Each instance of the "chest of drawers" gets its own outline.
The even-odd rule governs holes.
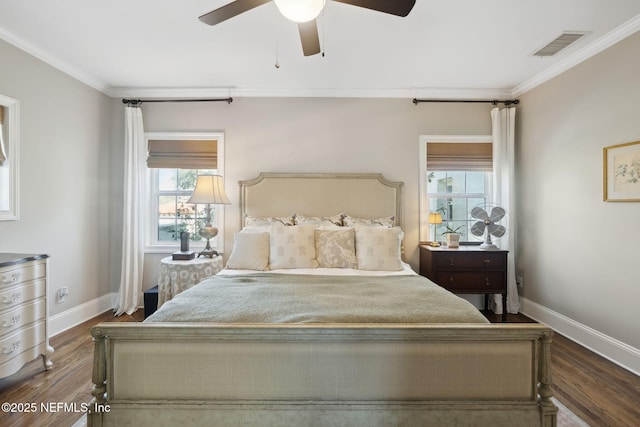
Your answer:
[[[436,247],[420,245],[420,274],[428,278],[437,284],[454,293],[461,294],[485,294],[485,310],[487,306],[487,294],[502,294],[503,307],[506,307],[507,285],[507,261],[508,251],[502,250],[484,250],[474,246],[456,248]]]
[[[44,369],[50,369],[52,364],[49,357],[53,350],[48,343],[47,306],[48,255],[10,254],[1,253],[0,258],[0,378],[11,375],[16,372],[26,363],[41,355],[43,359]]]

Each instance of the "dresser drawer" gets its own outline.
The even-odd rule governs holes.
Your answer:
[[[500,293],[505,291],[504,273],[500,271],[489,271],[482,273],[474,272],[452,271],[439,271],[435,273],[435,282],[439,285],[451,291],[461,293],[491,293],[493,292]]]
[[[476,270],[491,269],[504,269],[506,256],[502,253],[478,252],[458,252],[450,251],[441,253],[434,254],[433,265],[435,269],[445,269],[449,270],[456,269],[472,269]]]
[[[42,321],[0,339],[0,371],[3,364],[20,355],[24,352],[38,346],[45,342],[45,323]]]
[[[5,335],[31,323],[45,318],[46,301],[42,298],[41,298],[8,310],[3,310],[0,314],[0,338]]]
[[[45,295],[45,290],[46,286],[45,279],[39,279],[26,285],[9,287],[0,291],[0,313],[4,313],[5,309],[13,308],[18,306],[23,303]]]
[[[26,266],[13,266],[0,269],[0,289],[5,287],[23,283],[39,278],[44,278],[46,274],[46,265],[43,261],[39,263],[33,263]]]

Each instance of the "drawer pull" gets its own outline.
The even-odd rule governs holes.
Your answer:
[[[11,318],[11,321],[5,320],[2,322],[2,326],[6,328],[9,328],[15,325],[20,321],[21,317],[20,315],[16,315]]]
[[[7,346],[3,346],[1,351],[0,352],[2,354],[10,354],[17,350],[20,346],[21,345],[21,341],[16,341],[11,345],[10,350]]]
[[[488,277],[486,277],[485,280],[485,284],[486,286],[490,286],[491,285],[490,281]]]
[[[490,260],[489,259],[485,259],[484,262],[485,267],[488,267],[490,263]]]
[[[454,266],[454,262],[453,258],[450,258],[450,262],[449,264],[450,266]]]
[[[449,283],[453,284],[452,283],[454,282],[454,278],[452,277],[449,278]]]
[[[9,276],[3,275],[2,278],[2,285],[6,285],[18,282],[19,281],[21,276],[20,272],[14,272]]]
[[[1,300],[3,304],[12,304],[19,300],[21,296],[22,295],[18,292],[17,292],[13,294],[12,295],[11,297],[3,296],[2,300]]]

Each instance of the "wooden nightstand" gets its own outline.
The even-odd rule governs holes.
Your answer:
[[[502,321],[506,320],[507,276],[507,262],[508,250],[483,250],[476,246],[462,246],[458,248],[436,247],[420,245],[420,274],[428,278],[437,284],[454,293],[461,294],[485,294],[485,308],[487,310],[488,294],[502,294],[503,312]]]

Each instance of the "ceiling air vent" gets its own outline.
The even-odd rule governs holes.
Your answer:
[[[556,54],[570,45],[575,42],[582,37],[588,33],[586,32],[563,32],[562,34],[540,49],[533,54],[535,56],[545,57],[548,56],[552,56]]]

